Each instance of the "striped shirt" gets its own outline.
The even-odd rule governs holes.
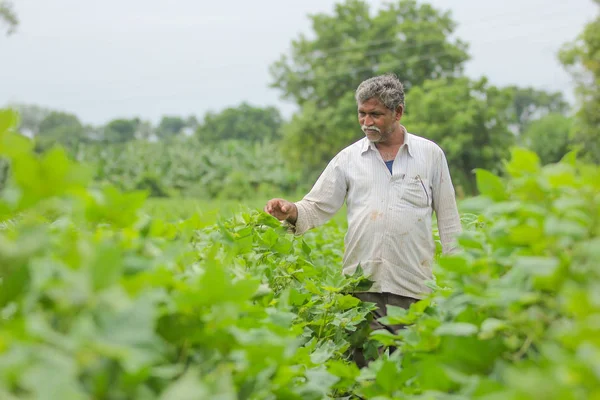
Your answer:
[[[405,131],[404,143],[400,148],[394,160],[391,174],[376,147],[365,137],[339,152],[329,163],[309,193],[301,200],[295,203],[298,210],[298,218],[291,231],[299,235],[328,221],[342,206],[345,200],[347,205],[348,230],[344,239],[343,273],[353,274],[359,264],[374,283],[369,292],[386,292],[421,299],[431,290],[424,283],[433,278],[432,265],[435,248],[432,230],[432,214],[435,210],[443,252],[448,253],[454,249],[456,236],[461,232],[461,225],[456,203],[454,190],[445,155],[441,148],[433,142]]]

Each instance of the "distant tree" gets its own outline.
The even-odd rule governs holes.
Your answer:
[[[14,33],[19,22],[16,14],[14,10],[14,7],[11,1],[5,0],[0,0],[0,22],[7,26],[7,35]]]
[[[38,131],[35,137],[36,150],[44,150],[59,144],[64,147],[69,151],[74,152],[80,144],[86,139],[84,126],[75,115],[67,113],[54,111],[49,114],[40,122]]]
[[[517,134],[520,134],[526,130],[529,123],[551,113],[556,113],[566,115],[570,107],[568,103],[564,98],[561,92],[555,92],[553,93],[528,87],[524,88],[512,86],[505,88],[511,96],[512,102],[508,109],[509,114],[513,122]]]
[[[273,107],[260,108],[252,106],[244,102],[239,105],[240,106],[228,108],[218,113],[207,113],[203,121],[198,127],[196,131],[197,137],[203,141],[214,141],[235,139],[251,141],[273,140],[279,138],[282,122],[282,118],[279,111]]]
[[[155,132],[156,130],[155,128],[150,121],[140,121],[136,128],[135,137],[136,139],[145,140],[149,140],[155,136]]]
[[[412,88],[421,85],[425,80],[461,75],[465,61],[469,58],[466,44],[454,37],[455,23],[448,12],[437,10],[429,4],[412,0],[395,0],[373,13],[368,1],[348,0],[336,5],[332,14],[321,13],[310,16],[312,27],[311,37],[302,35],[291,43],[291,54],[283,56],[271,66],[272,87],[281,90],[284,98],[295,102],[301,109],[284,128],[283,150],[294,168],[303,168],[313,178],[340,149],[362,137],[362,132],[358,126],[353,93],[363,79],[393,71],[405,85],[409,99]]]
[[[194,131],[196,130],[199,125],[199,123],[196,117],[197,116],[191,115],[186,120],[186,127],[191,129]]]
[[[509,148],[514,142],[515,136],[509,129],[510,120],[505,112],[512,100],[511,96],[505,91],[489,85],[485,78],[476,81],[465,78],[429,80],[420,87],[413,88],[407,100],[406,117],[401,121],[409,131],[432,140],[442,147],[445,151],[455,184],[461,186],[466,193],[473,193],[475,189],[475,177],[472,171],[477,167],[500,173],[502,160],[508,155]]]
[[[111,121],[105,126],[103,135],[102,140],[106,142],[113,143],[118,143],[127,142],[135,139],[135,135],[139,125],[141,121],[137,118],[133,119],[116,119]]]
[[[527,129],[522,133],[523,144],[538,154],[543,164],[558,162],[570,149],[570,134],[573,127],[573,119],[564,115],[555,113],[551,113],[529,123]]]
[[[578,111],[576,115],[573,140],[580,148],[583,155],[590,160],[600,164],[600,13],[596,18],[586,25],[582,32],[576,40],[565,45],[561,51],[559,57],[564,66],[570,71],[577,84],[576,90]],[[600,0],[593,1],[600,6]]]
[[[35,136],[39,132],[40,124],[53,110],[36,105],[16,103],[9,105],[9,107],[15,109],[19,114],[20,121],[18,130],[27,136],[31,137]]]
[[[161,139],[166,139],[171,138],[182,133],[187,124],[183,118],[175,116],[163,116],[156,130],[156,135]]]

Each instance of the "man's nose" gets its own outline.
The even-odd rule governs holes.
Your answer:
[[[373,125],[373,119],[368,115],[367,114],[364,118],[364,125],[370,126]]]

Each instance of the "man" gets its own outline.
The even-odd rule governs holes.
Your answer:
[[[290,225],[293,232],[299,235],[328,221],[347,201],[348,229],[344,242],[343,272],[351,275],[359,264],[374,283],[369,292],[354,293],[360,300],[376,303],[378,308],[371,324],[372,329],[388,329],[392,332],[400,326],[384,326],[375,319],[386,315],[386,304],[406,308],[426,295],[431,290],[424,283],[432,278],[432,264],[435,248],[432,231],[432,213],[435,211],[444,254],[452,251],[461,228],[452,182],[444,152],[433,142],[409,133],[400,123],[404,109],[404,92],[402,84],[395,75],[388,74],[368,79],[360,84],[355,93],[358,109],[358,120],[366,137],[345,148],[332,159],[311,190],[302,200],[294,203],[278,198],[268,200],[265,211]]]

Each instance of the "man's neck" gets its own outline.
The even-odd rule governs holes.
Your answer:
[[[387,140],[375,144],[379,150],[399,149],[402,145],[404,143],[406,130],[402,125],[398,125],[394,131],[388,136]]]
[[[404,142],[406,129],[400,124],[388,137],[386,141],[377,143],[375,145],[384,161],[389,161],[394,160],[400,148]]]

